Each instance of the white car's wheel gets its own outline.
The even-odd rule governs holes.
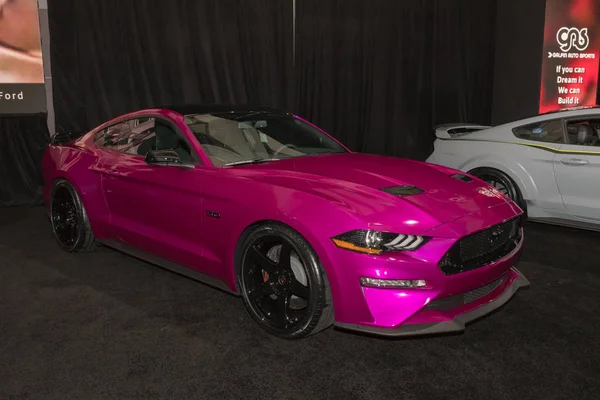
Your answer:
[[[506,174],[498,169],[483,167],[481,168],[476,168],[468,173],[484,181],[498,190],[507,196],[517,204],[526,213],[526,204],[519,188],[515,182]]]

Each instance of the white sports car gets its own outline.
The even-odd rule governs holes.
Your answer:
[[[434,151],[427,161],[463,171],[484,180],[517,202],[527,214],[530,220],[600,231],[600,107],[580,107],[553,112],[493,127],[473,124],[448,124],[436,127]]]

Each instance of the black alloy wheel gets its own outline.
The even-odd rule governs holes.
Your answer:
[[[54,185],[51,193],[50,202],[50,218],[54,235],[58,243],[65,251],[72,252],[77,252],[92,249],[95,244],[95,239],[89,224],[87,214],[79,196],[71,184],[65,180],[59,180]]]
[[[484,181],[511,199],[526,213],[526,204],[518,187],[514,181],[507,175],[503,172],[493,168],[476,168],[468,173]]]
[[[298,339],[318,332],[327,328],[333,324],[333,308],[330,287],[324,271],[315,253],[305,239],[289,227],[275,223],[269,223],[252,230],[242,238],[237,254],[238,276],[238,285],[245,305],[253,319],[266,331],[276,336],[287,339]]]

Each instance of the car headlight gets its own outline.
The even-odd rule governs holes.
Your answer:
[[[410,235],[393,233],[370,230],[354,230],[331,238],[338,247],[349,250],[369,254],[379,254],[390,251],[412,251],[416,250],[425,244],[431,238],[424,236]]]

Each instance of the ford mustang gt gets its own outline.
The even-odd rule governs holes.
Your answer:
[[[547,113],[493,127],[473,124],[447,124],[436,128],[435,150],[426,161],[457,169],[478,177],[513,199],[526,213],[528,218],[533,221],[600,231],[600,182],[598,175],[600,164],[600,107],[578,107]]]
[[[504,194],[475,177],[445,167],[391,157],[354,153],[310,122],[288,113],[264,108],[187,106],[143,110],[115,118],[78,137],[56,136],[43,157],[44,194],[53,231],[59,245],[68,252],[80,252],[102,244],[239,295],[253,319],[270,334],[289,339],[305,337],[333,326],[387,336],[419,335],[463,331],[467,323],[500,307],[529,282],[516,267],[523,243],[522,210]]]

